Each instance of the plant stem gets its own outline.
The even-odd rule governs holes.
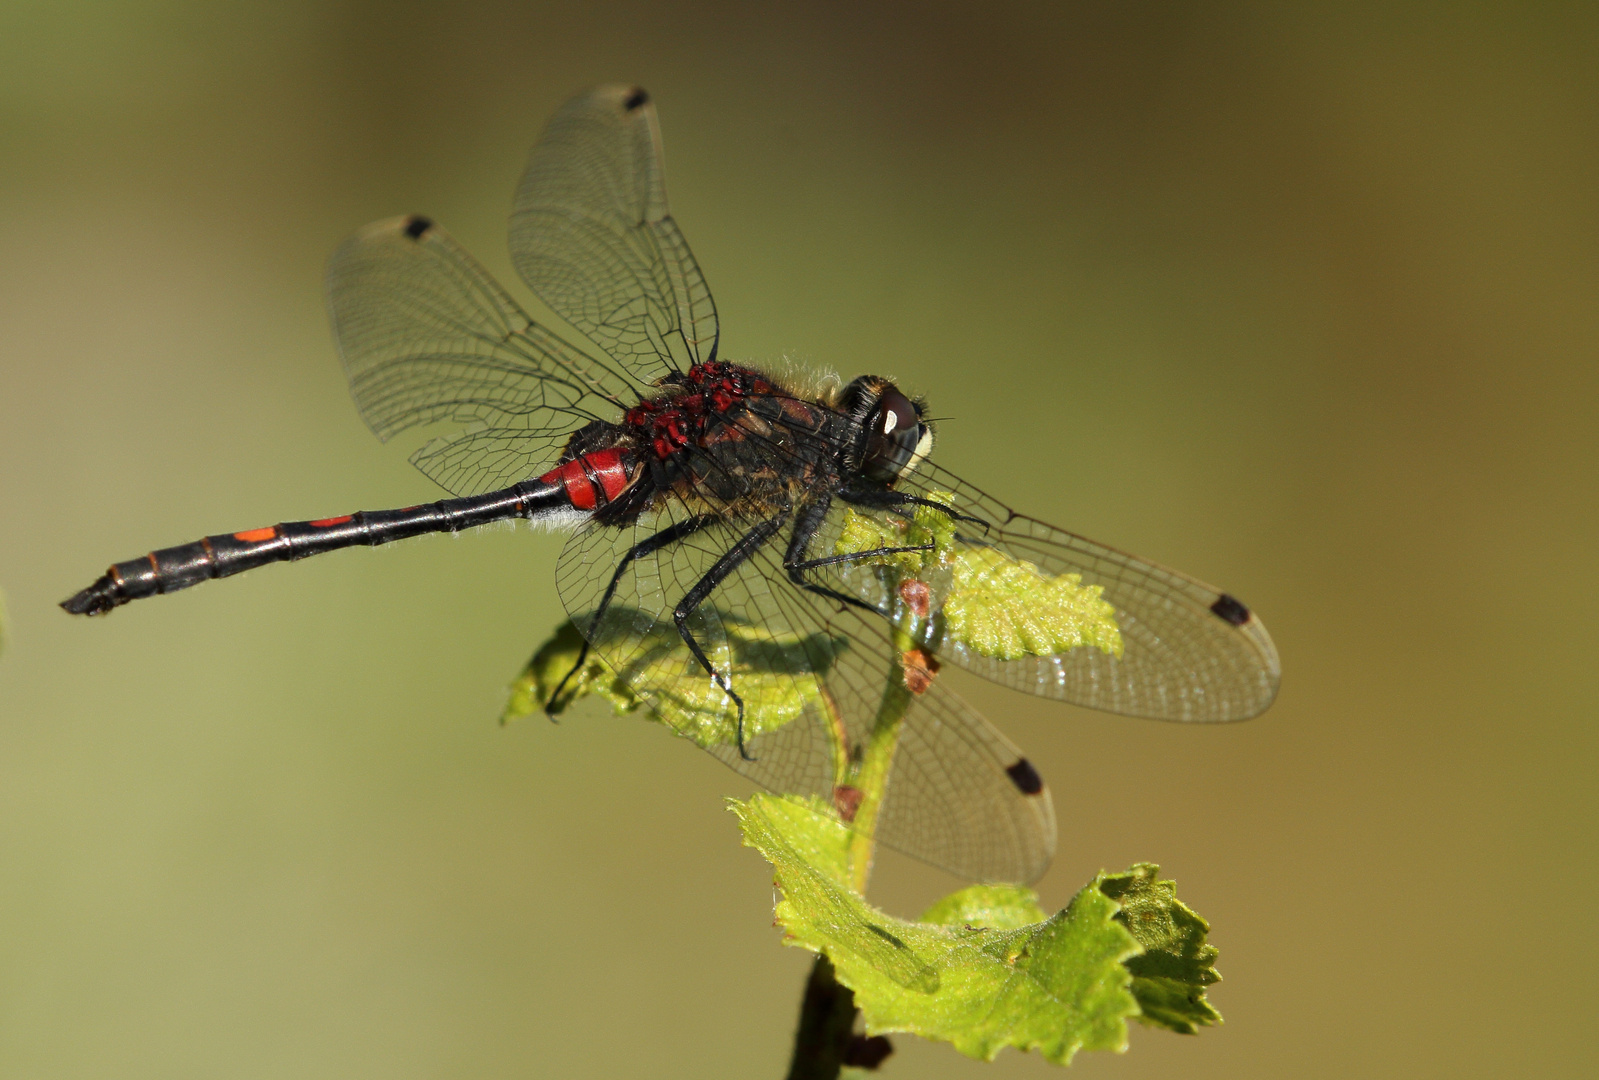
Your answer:
[[[871,869],[877,820],[884,800],[904,716],[913,696],[906,684],[902,665],[897,662],[890,667],[881,701],[855,778],[862,795],[853,820],[849,859],[852,888],[864,896]],[[896,626],[892,637],[896,655],[903,655],[915,645],[906,627]]]
[[[849,858],[851,888],[864,895],[872,864],[875,827],[882,806],[903,721],[912,698],[901,663],[896,661],[888,669],[883,695],[859,764],[850,778],[862,793],[852,823]],[[817,957],[806,987],[788,1080],[836,1080],[852,1043],[856,1013],[853,992],[836,981],[833,966],[825,953]],[[907,624],[894,629],[893,642],[897,656],[902,656],[915,646]],[[878,1056],[866,1067],[875,1068]]]
[[[833,967],[826,955],[818,955],[807,983],[789,1072],[786,1080],[834,1080],[839,1075],[851,1040],[856,1011],[853,992],[836,981]]]

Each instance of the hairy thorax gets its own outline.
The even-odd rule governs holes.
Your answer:
[[[620,424],[592,433],[585,446],[569,446],[568,453],[582,453],[601,442],[630,449],[639,462],[638,491],[627,503],[625,517],[636,517],[663,496],[682,501],[693,512],[733,516],[768,516],[794,506],[802,494],[838,475],[837,455],[847,420],[824,401],[804,397],[772,376],[731,363],[703,363],[663,381],[658,393],[626,412]]]

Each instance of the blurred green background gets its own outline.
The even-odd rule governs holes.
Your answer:
[[[932,400],[945,464],[1038,516],[1227,586],[1262,612],[1283,653],[1284,689],[1271,713],[1243,726],[1195,730],[1071,710],[951,675],[1053,783],[1063,838],[1042,897],[1059,906],[1098,869],[1158,860],[1215,928],[1226,1026],[1193,1038],[1135,1029],[1130,1054],[1079,1057],[1084,1077],[1591,1076],[1596,1046],[1583,979],[1595,963],[1596,392],[1599,388],[1599,10],[1592,5],[767,4],[11,3],[0,17],[0,571],[10,635],[0,666],[0,1075],[26,1078],[781,1076],[808,961],[770,927],[770,875],[719,804],[745,782],[652,726],[600,715],[498,728],[504,686],[561,615],[552,584],[558,539],[507,530],[327,556],[77,622],[53,606],[117,560],[209,533],[431,499],[438,492],[355,416],[324,323],[321,268],[338,241],[371,218],[425,210],[510,282],[504,222],[526,149],[562,99],[599,80],[639,81],[659,102],[674,208],[718,296],[726,357],[888,373]],[[886,1076],[1044,1076],[1051,1067],[1013,1051],[988,1066],[904,1037]],[[905,915],[956,883],[887,855],[872,895]]]

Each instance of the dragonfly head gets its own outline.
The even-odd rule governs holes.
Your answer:
[[[930,424],[922,420],[926,406],[920,401],[908,398],[892,382],[877,376],[862,376],[852,381],[843,391],[840,401],[841,408],[850,419],[855,438],[845,462],[847,467],[873,480],[889,485],[912,470],[932,450],[933,434]]]

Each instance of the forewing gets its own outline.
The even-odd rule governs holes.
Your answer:
[[[614,419],[637,391],[534,322],[476,262],[436,224],[410,216],[375,223],[349,239],[335,253],[328,268],[327,288],[334,333],[358,409],[380,440],[421,424],[447,423],[455,429],[419,450],[410,460],[454,495],[473,495],[510,485],[546,469],[574,429],[593,419]]]
[[[949,632],[957,583],[931,575],[926,600],[931,609],[920,630],[925,644],[941,658],[999,683],[1031,693],[1113,713],[1178,721],[1234,721],[1258,715],[1273,701],[1281,674],[1276,650],[1261,620],[1232,598],[1188,576],[1021,515],[944,470],[925,463],[896,486],[905,493],[942,502],[951,497],[956,512],[982,520],[955,522],[954,555],[984,570],[966,576],[966,609],[989,605],[1012,633],[1007,644],[975,643]],[[819,569],[818,580],[860,598],[892,619],[906,612],[905,574],[878,561],[840,563]],[[1098,635],[1090,633],[1072,647],[1054,649],[1036,644],[1050,638],[1041,610],[1050,589],[1076,594],[1091,608],[1104,612]],[[837,505],[809,555],[829,556],[845,526],[840,516],[853,512],[878,521],[904,521],[915,508],[889,512]]]
[[[889,679],[904,679],[903,670],[877,617],[858,614],[793,587],[779,565],[787,534],[779,533],[719,586],[687,623],[708,657],[746,702],[745,742],[750,761],[738,753],[735,708],[684,646],[671,615],[681,599],[757,521],[725,520],[630,564],[620,578],[606,619],[596,626],[594,614],[616,568],[635,544],[693,515],[674,502],[631,528],[588,525],[572,538],[559,563],[558,584],[568,611],[606,662],[659,718],[745,776],[772,790],[817,796],[831,804],[853,748],[865,744]],[[877,830],[877,840],[969,879],[1032,881],[1042,874],[1054,852],[1055,826],[1048,788],[1023,789],[1019,752],[983,718],[934,679],[906,712]]]
[[[718,331],[715,307],[703,275],[668,209],[662,171],[661,142],[653,104],[641,88],[605,84],[569,100],[554,117],[533,149],[516,197],[510,232],[511,258],[527,283],[547,305],[590,337],[613,358],[646,383],[715,356]]]

